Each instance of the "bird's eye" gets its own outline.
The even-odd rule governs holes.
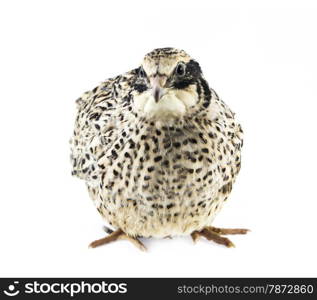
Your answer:
[[[140,66],[138,73],[139,77],[145,78],[146,76],[146,74],[143,68],[141,67]]]
[[[185,75],[186,73],[186,65],[183,63],[179,63],[177,66],[175,71],[178,76],[181,77]]]

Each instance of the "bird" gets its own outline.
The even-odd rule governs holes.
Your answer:
[[[228,247],[234,247],[233,242],[223,235],[234,234],[246,234],[248,230],[240,228],[232,229],[220,228],[212,226],[213,220],[222,208],[231,192],[241,167],[241,151],[243,144],[243,131],[233,112],[210,86],[204,77],[200,64],[183,50],[168,47],[155,49],[146,54],[140,65],[128,72],[106,80],[76,100],[77,110],[73,134],[70,141],[71,151],[72,174],[85,181],[89,194],[97,210],[109,226],[105,228],[106,236],[91,243],[92,248],[123,239],[130,241],[141,250],[147,250],[140,238],[161,238],[179,236],[191,236],[195,243],[200,237]]]

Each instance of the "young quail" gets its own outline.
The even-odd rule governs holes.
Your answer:
[[[212,222],[231,192],[233,184],[240,169],[240,155],[243,142],[241,125],[235,120],[234,114],[210,87],[204,78],[199,64],[182,50],[171,48],[159,48],[145,55],[141,66],[122,75],[106,80],[92,90],[83,94],[77,101],[78,110],[71,145],[72,174],[85,180],[90,195],[98,211],[116,231],[108,230],[109,235],[90,244],[94,247],[120,239],[128,239],[141,249],[146,249],[138,237],[162,237],[184,235],[191,235],[194,241],[201,236],[229,247],[234,245],[230,240],[222,236],[228,234],[245,234],[247,229],[226,229],[211,227]]]

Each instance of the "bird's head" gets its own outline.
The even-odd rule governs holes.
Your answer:
[[[201,69],[198,63],[189,56],[185,51],[172,48],[160,48],[152,51],[145,56],[141,65],[136,71],[136,80],[134,84],[135,93],[134,96],[134,103],[136,108],[145,118],[162,119],[180,118],[188,114],[191,114],[200,109],[200,107],[204,102],[203,98],[210,95],[209,87],[205,80],[203,79]]]

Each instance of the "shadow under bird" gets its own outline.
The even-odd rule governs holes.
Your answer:
[[[193,59],[184,51],[172,48],[159,48],[147,54],[139,67],[119,76],[106,80],[92,90],[85,93],[77,100],[77,113],[74,131],[71,141],[72,174],[85,181],[90,195],[99,213],[115,230],[107,229],[108,236],[89,244],[94,247],[121,239],[127,239],[141,249],[146,250],[139,237],[169,237],[190,234],[195,242],[200,236],[231,248],[233,244],[224,234],[245,234],[248,229],[228,229],[212,227],[212,222],[231,192],[232,188],[240,169],[240,160],[243,141],[243,132],[232,111],[218,96],[205,80],[198,62]]]

